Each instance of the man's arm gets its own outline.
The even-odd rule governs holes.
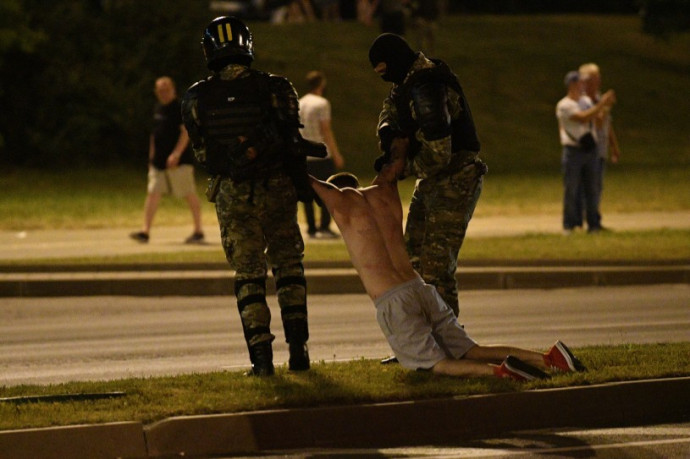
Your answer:
[[[149,140],[148,160],[148,164],[150,167],[153,163],[154,156],[155,152],[155,141],[154,136],[155,135],[151,134]]]
[[[303,138],[299,130],[303,126],[300,122],[299,113],[299,99],[296,90],[290,81],[286,78],[275,75],[270,75],[269,82],[271,92],[274,115],[276,123],[276,127],[281,138],[285,141],[290,153],[293,157],[298,157],[304,160],[308,156],[323,158],[327,156],[326,146],[320,143],[309,141]]]
[[[613,164],[618,163],[620,158],[620,150],[618,141],[617,136],[614,129],[612,123],[609,126],[609,137],[608,135],[609,143],[610,159]]]
[[[404,178],[405,159],[409,148],[409,140],[406,138],[395,138],[391,145],[390,154],[391,161],[383,165],[377,176],[373,180],[372,184],[377,185],[392,185],[397,187],[397,180]]]
[[[415,137],[420,143],[419,151],[411,160],[411,167],[417,177],[424,178],[436,175],[444,169],[450,161],[452,155],[451,134],[451,111],[455,111],[456,107],[450,107],[451,103],[458,106],[461,102],[459,96],[453,90],[452,99],[449,94],[450,90],[445,84],[438,82],[432,82],[415,87],[412,91],[412,101],[416,118],[420,127]]]
[[[338,148],[333,131],[332,131],[330,119],[320,121],[320,128],[323,138],[328,150],[331,154],[336,167],[336,168],[341,169],[344,167],[345,161]]]
[[[374,168],[378,173],[384,164],[390,161],[390,150],[393,139],[400,137],[406,137],[398,125],[397,118],[397,111],[389,95],[383,102],[382,110],[379,115],[379,120],[377,126],[377,135],[379,139],[379,148],[382,154],[375,159]]]
[[[179,127],[180,131],[179,137],[175,147],[167,159],[166,166],[169,168],[173,168],[179,165],[180,160],[182,155],[187,147],[189,143],[189,136],[185,127],[182,123]]]
[[[206,145],[201,130],[201,124],[198,118],[197,108],[198,94],[200,83],[197,83],[188,89],[183,98],[181,104],[181,111],[184,125],[188,136],[191,141],[194,154],[198,162],[203,165],[206,165]]]
[[[612,89],[603,94],[600,100],[593,106],[585,110],[577,111],[570,115],[570,120],[582,123],[588,122],[598,116],[603,111],[609,109],[615,102],[615,93]]]

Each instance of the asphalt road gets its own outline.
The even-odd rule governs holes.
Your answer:
[[[500,457],[505,459],[546,457],[565,458],[597,458],[601,459],[644,458],[687,459],[690,455],[690,423],[651,426],[596,429],[546,429],[520,432],[500,437],[493,437],[470,441],[451,442],[447,444],[412,447],[345,449],[318,449],[295,451],[267,451],[259,457],[267,459],[349,458],[471,458],[475,459]],[[225,456],[225,458],[258,457],[257,456],[238,456]]]
[[[106,380],[137,376],[149,376],[248,368],[248,359],[233,298],[225,297],[111,297],[7,298],[0,299],[0,385],[45,384],[77,380]],[[690,285],[676,285],[577,288],[573,289],[462,291],[461,296],[461,319],[472,337],[483,344],[500,343],[546,350],[557,338],[574,347],[588,345],[687,341],[690,334]],[[390,352],[375,321],[374,308],[366,295],[346,295],[311,295],[309,299],[310,323],[310,352],[313,361],[326,361],[384,357]],[[287,351],[274,298],[268,298],[274,313],[275,361],[280,364],[287,360]]]

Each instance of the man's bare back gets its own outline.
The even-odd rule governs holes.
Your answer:
[[[402,166],[402,159],[384,167],[371,186],[362,189],[346,188],[340,189],[328,183],[311,178],[313,188],[321,199],[337,224],[346,243],[353,265],[358,272],[368,294],[374,300],[391,288],[418,277],[409,260],[404,244],[402,226],[402,207],[397,188],[397,176]]]
[[[377,309],[377,321],[401,364],[411,369],[430,369],[436,373],[462,377],[492,375],[522,380],[546,377],[542,370],[550,367],[565,371],[581,371],[577,366],[570,368],[564,362],[576,359],[560,341],[547,353],[506,346],[481,346],[468,337],[450,309],[432,287],[424,283],[412,267],[405,249],[402,227],[403,211],[397,187],[397,179],[404,165],[402,159],[398,158],[383,167],[371,186],[364,188],[338,187],[311,177],[312,186],[327,208],[341,231],[354,266]]]

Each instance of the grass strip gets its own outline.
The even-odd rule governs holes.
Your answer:
[[[468,237],[463,244],[459,261],[460,267],[481,264],[516,264],[523,263],[566,264],[576,262],[591,264],[620,262],[631,263],[686,263],[690,261],[690,229],[665,229],[644,231],[616,231],[590,235],[583,232],[565,236],[558,234],[532,234],[504,237]],[[15,260],[0,260],[0,270],[8,270],[20,266],[27,268],[45,266],[78,267],[99,266],[99,270],[120,265],[199,265],[211,265],[223,269],[229,269],[221,248],[216,249],[173,253],[152,253],[131,255]],[[304,259],[307,268],[321,264],[335,263],[339,265],[349,265],[349,256],[342,239],[326,243],[311,244],[307,240]]]
[[[25,170],[10,172],[0,171],[0,184],[4,191],[0,196],[0,230],[21,231],[62,229],[123,228],[123,234],[139,229],[142,219],[146,185],[145,176],[131,170],[114,168],[105,170],[69,171],[58,173],[47,171]],[[605,225],[607,214],[618,213],[669,211],[687,211],[690,207],[690,165],[679,165],[672,168],[626,168],[622,166],[611,167],[607,172],[602,203],[602,213]],[[512,173],[489,173],[485,178],[484,186],[475,213],[475,217],[491,216],[560,215],[562,208],[562,178],[556,167],[552,172]],[[160,226],[190,225],[191,219],[187,204],[182,200],[165,197],[156,215],[153,231]],[[403,209],[407,212],[415,181],[409,178],[399,183]],[[210,228],[218,225],[213,204],[202,202],[203,225]],[[202,197],[206,180],[199,174],[198,191]],[[303,224],[306,219],[301,205],[299,205],[299,219]],[[362,176],[362,183],[370,183],[372,177]],[[560,227],[560,221],[555,220],[554,227]]]
[[[35,402],[17,404],[0,401],[0,430],[125,421],[139,421],[146,424],[177,415],[200,415],[261,410],[390,402],[467,396],[539,389],[584,386],[608,382],[690,376],[690,343],[658,343],[654,344],[629,344],[613,346],[591,346],[572,349],[588,369],[587,373],[555,374],[550,380],[522,383],[490,377],[466,379],[436,376],[428,372],[412,372],[395,365],[381,366],[378,360],[357,360],[346,362],[316,362],[310,371],[302,373],[290,373],[285,366],[278,367],[276,376],[271,378],[251,378],[238,371],[118,380],[105,382],[75,382],[57,385],[0,387],[0,398],[17,397],[37,397]],[[97,399],[65,397],[60,401],[54,397],[64,394],[95,393],[124,393],[124,397]],[[45,401],[40,398],[46,396],[52,397]]]

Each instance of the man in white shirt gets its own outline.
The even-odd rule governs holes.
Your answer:
[[[618,163],[620,156],[620,151],[617,137],[612,124],[612,118],[609,110],[604,110],[600,115],[595,118],[593,125],[596,131],[597,145],[599,156],[598,196],[600,201],[603,188],[603,177],[608,159],[613,163]],[[579,70],[580,78],[583,81],[584,93],[595,103],[599,101],[601,97],[601,73],[598,65],[594,63],[587,63],[580,66]],[[581,198],[580,204],[584,207],[584,193],[580,192]]]
[[[594,120],[615,103],[615,94],[613,90],[606,91],[595,105],[590,98],[583,94],[582,82],[577,71],[570,71],[566,76],[564,82],[568,92],[566,96],[559,101],[556,107],[556,115],[559,125],[560,142],[563,147],[562,158],[562,168],[564,176],[564,194],[563,225],[564,233],[569,235],[581,222],[579,199],[580,188],[584,191],[588,232],[599,232],[602,228],[599,210],[598,183],[600,165],[595,134],[593,127]],[[585,141],[589,137],[590,143]]]
[[[313,141],[326,144],[328,154],[326,158],[307,157],[307,169],[309,174],[321,180],[325,180],[344,166],[344,157],[340,154],[331,125],[331,104],[323,95],[326,87],[326,77],[321,71],[311,71],[306,76],[309,92],[299,100],[300,118],[302,124],[301,133],[304,138]],[[306,202],[304,206],[307,221],[309,237],[326,239],[338,237],[330,228],[331,217],[326,207],[321,207],[321,216],[320,223],[317,227],[314,210],[312,202]]]

